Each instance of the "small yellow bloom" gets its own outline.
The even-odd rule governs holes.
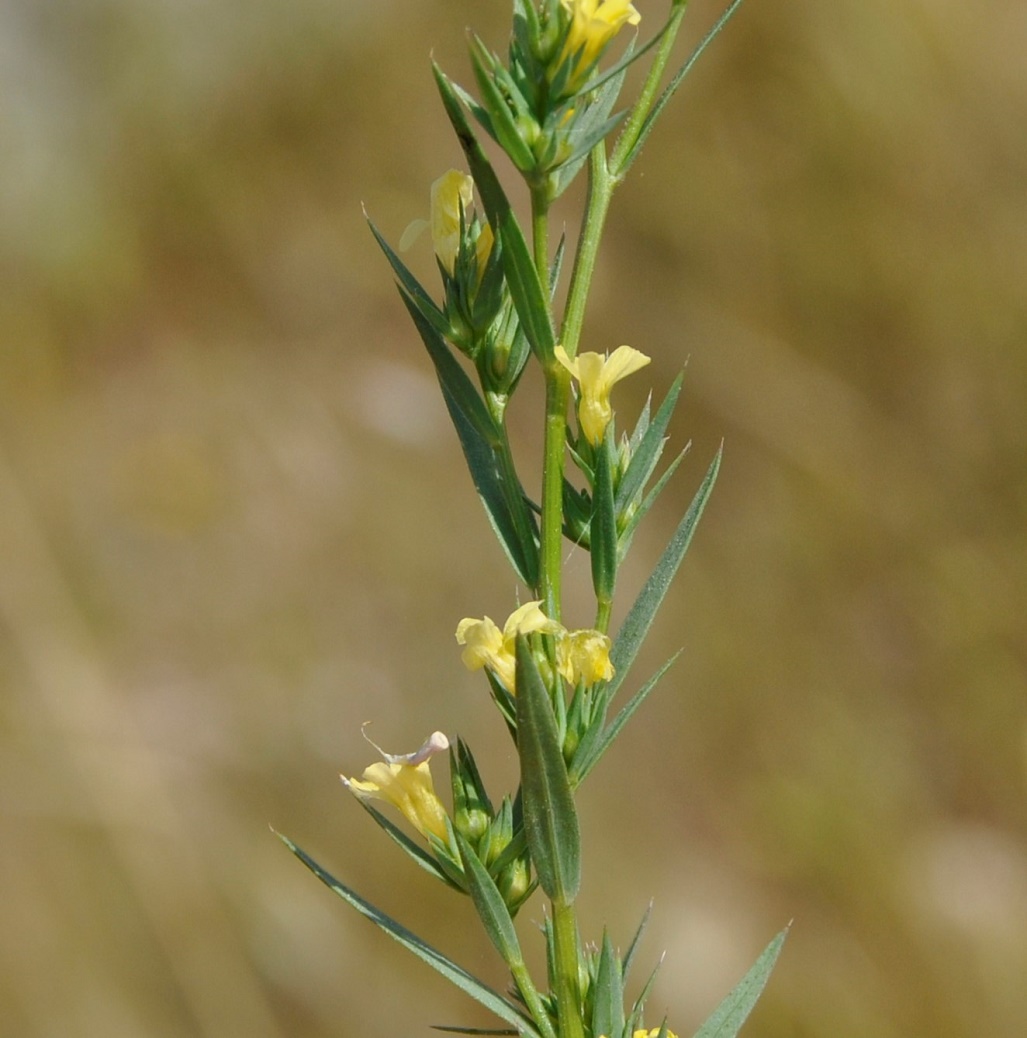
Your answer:
[[[633,1038],[657,1038],[660,1034],[660,1028],[647,1029],[643,1028],[634,1031]],[[668,1029],[664,1032],[666,1038],[678,1038],[673,1032]]]
[[[384,759],[366,768],[361,779],[351,779],[341,776],[344,785],[359,799],[381,799],[393,804],[422,835],[432,834],[442,840],[447,840],[447,814],[444,806],[435,793],[429,766],[429,757],[449,748],[449,741],[442,732],[434,732],[420,749],[411,754],[390,756],[379,749]]]
[[[449,274],[453,275],[461,241],[461,217],[465,232],[471,231],[474,183],[471,176],[455,169],[450,169],[433,183],[431,189],[430,217],[428,221],[416,220],[408,226],[400,240],[400,251],[407,249],[426,227],[430,227],[434,250],[441,264]],[[475,245],[479,277],[483,271],[493,245],[493,233],[488,222],[480,226]]]
[[[556,346],[555,357],[578,381],[580,388],[580,396],[578,404],[578,416],[581,429],[588,441],[594,445],[600,444],[613,413],[610,401],[610,393],[615,383],[639,370],[650,362],[650,358],[639,351],[622,344],[609,357],[593,352],[580,353],[572,361],[562,346]]]
[[[638,25],[641,15],[628,0],[560,0],[571,19],[558,64],[573,61],[574,67],[568,85],[569,93],[578,88],[589,70],[624,24]]]
[[[515,692],[515,641],[518,634],[524,635],[539,631],[557,632],[562,630],[561,626],[547,617],[541,610],[539,601],[533,601],[522,606],[512,613],[501,631],[493,621],[487,616],[480,620],[471,618],[461,619],[456,631],[457,644],[466,646],[461,656],[465,666],[472,671],[487,666],[508,691]]]
[[[613,677],[614,671],[609,655],[611,644],[609,637],[596,630],[586,629],[568,632],[557,641],[558,671],[572,686],[582,682],[590,687],[601,680],[608,680]]]

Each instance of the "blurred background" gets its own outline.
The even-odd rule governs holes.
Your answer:
[[[359,725],[390,751],[411,751],[436,727],[468,738],[497,797],[515,774],[509,743],[478,676],[463,670],[452,633],[462,615],[506,617],[517,591],[475,497],[424,353],[363,219],[362,202],[391,241],[426,210],[429,183],[461,158],[431,87],[428,53],[469,86],[463,27],[471,24],[498,50],[507,42],[509,5],[499,0],[7,0],[0,9],[0,1032],[6,1038],[315,1038],[426,1033],[430,1022],[486,1027],[491,1019],[329,894],[268,832],[272,823],[353,886],[494,985],[503,978],[465,900],[439,887],[397,852],[338,784],[374,759]],[[628,341],[655,361],[617,392],[623,416],[689,364],[673,442],[693,449],[636,545],[621,580],[622,612],[651,568],[722,438],[726,455],[717,491],[637,671],[638,682],[681,646],[682,658],[582,791],[585,937],[626,943],[651,896],[656,905],[637,979],[667,950],[649,1014],[688,1036],[784,924],[795,921],[778,969],[745,1034],[770,1038],[955,1038],[1027,1034],[1027,205],[1027,8],[1017,0],[835,0],[746,5],[697,66],[615,201],[584,346],[601,351]],[[529,380],[513,409],[526,473],[536,473],[538,386]],[[722,1],[692,0],[681,58],[713,23]],[[585,624],[587,561],[573,556],[570,601]],[[645,30],[657,27],[668,3],[639,0]],[[556,217],[573,228],[581,193],[569,193]],[[426,240],[409,257],[426,280],[433,270]]]

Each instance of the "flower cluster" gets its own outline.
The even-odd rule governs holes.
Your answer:
[[[516,675],[515,642],[518,635],[541,633],[550,634],[555,641],[557,672],[574,687],[579,683],[590,685],[612,678],[614,672],[609,656],[611,639],[600,631],[588,629],[570,631],[544,614],[539,601],[532,601],[520,607],[509,616],[502,630],[487,616],[482,619],[463,618],[456,629],[456,641],[463,646],[462,660],[469,670],[487,668],[509,693],[516,694]]]

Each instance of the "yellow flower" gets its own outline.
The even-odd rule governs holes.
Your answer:
[[[510,615],[502,631],[488,616],[480,620],[471,618],[461,619],[456,631],[457,644],[466,646],[461,656],[465,666],[472,671],[487,666],[508,691],[515,692],[515,639],[518,634],[524,635],[538,631],[558,632],[562,630],[562,626],[546,617],[541,610],[539,601],[533,601],[522,606]]]
[[[447,840],[447,814],[444,806],[435,793],[429,766],[430,756],[449,748],[449,741],[442,732],[434,732],[418,751],[404,755],[389,755],[376,746],[384,759],[366,768],[361,779],[351,779],[341,776],[344,785],[359,799],[381,799],[393,804],[422,835],[432,834],[442,840]]]
[[[638,25],[641,15],[628,0],[561,0],[562,5],[571,19],[558,62],[559,67],[568,62],[573,62],[573,68],[568,83],[567,92],[571,93],[579,87],[592,66],[624,24]]]
[[[461,241],[461,217],[465,232],[471,232],[474,183],[472,177],[456,169],[450,169],[431,185],[430,221],[416,220],[408,226],[400,240],[400,251],[407,249],[426,226],[430,226],[434,250],[441,264],[449,274],[453,275]],[[493,244],[493,233],[488,223],[480,224],[475,246],[479,278],[483,272]]]
[[[633,1038],[656,1038],[660,1035],[661,1029],[657,1028],[649,1029],[642,1028],[634,1031]],[[664,1031],[665,1038],[678,1038],[674,1033],[668,1029]]]
[[[621,345],[609,357],[593,352],[580,353],[572,361],[562,346],[556,346],[555,357],[579,381],[580,395],[578,406],[578,418],[581,429],[588,441],[594,445],[600,444],[613,413],[610,401],[610,393],[615,383],[650,363],[650,357],[626,345]]]
[[[557,642],[558,671],[573,687],[580,682],[590,686],[601,680],[608,680],[613,677],[614,671],[609,655],[611,645],[609,637],[596,630],[586,629],[568,632]]]

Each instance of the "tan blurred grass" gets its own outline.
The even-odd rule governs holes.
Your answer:
[[[363,224],[360,200],[393,239],[424,208],[426,184],[459,157],[430,89],[427,49],[466,81],[461,28],[471,22],[500,47],[505,4],[160,4],[25,2],[1,15],[0,92],[7,144],[0,158],[0,765],[3,815],[0,1033],[18,1036],[344,1035],[485,1020],[320,890],[268,835],[267,822],[287,831],[364,892],[490,979],[499,980],[486,945],[466,934],[469,911],[396,858],[339,789],[334,773],[366,764],[359,723],[374,717],[379,742],[413,747],[435,726],[467,735],[499,789],[512,769],[507,745],[449,639],[460,615],[504,612],[513,590],[471,491],[424,359]],[[650,951],[670,950],[654,1001],[685,1035],[783,921],[796,919],[787,950],[750,1033],[871,1038],[1022,1034],[1027,1024],[1027,845],[1025,841],[1027,498],[1027,73],[1020,58],[1027,20],[1020,3],[749,4],[699,66],[616,203],[589,333],[600,350],[626,340],[652,354],[656,393],[690,357],[678,440],[695,439],[674,499],[639,540],[623,594],[638,584],[722,435],[728,445],[720,484],[648,658],[687,648],[666,687],[585,789],[586,921],[625,940],[650,895],[657,897]],[[696,0],[689,30],[697,38],[718,7]]]

